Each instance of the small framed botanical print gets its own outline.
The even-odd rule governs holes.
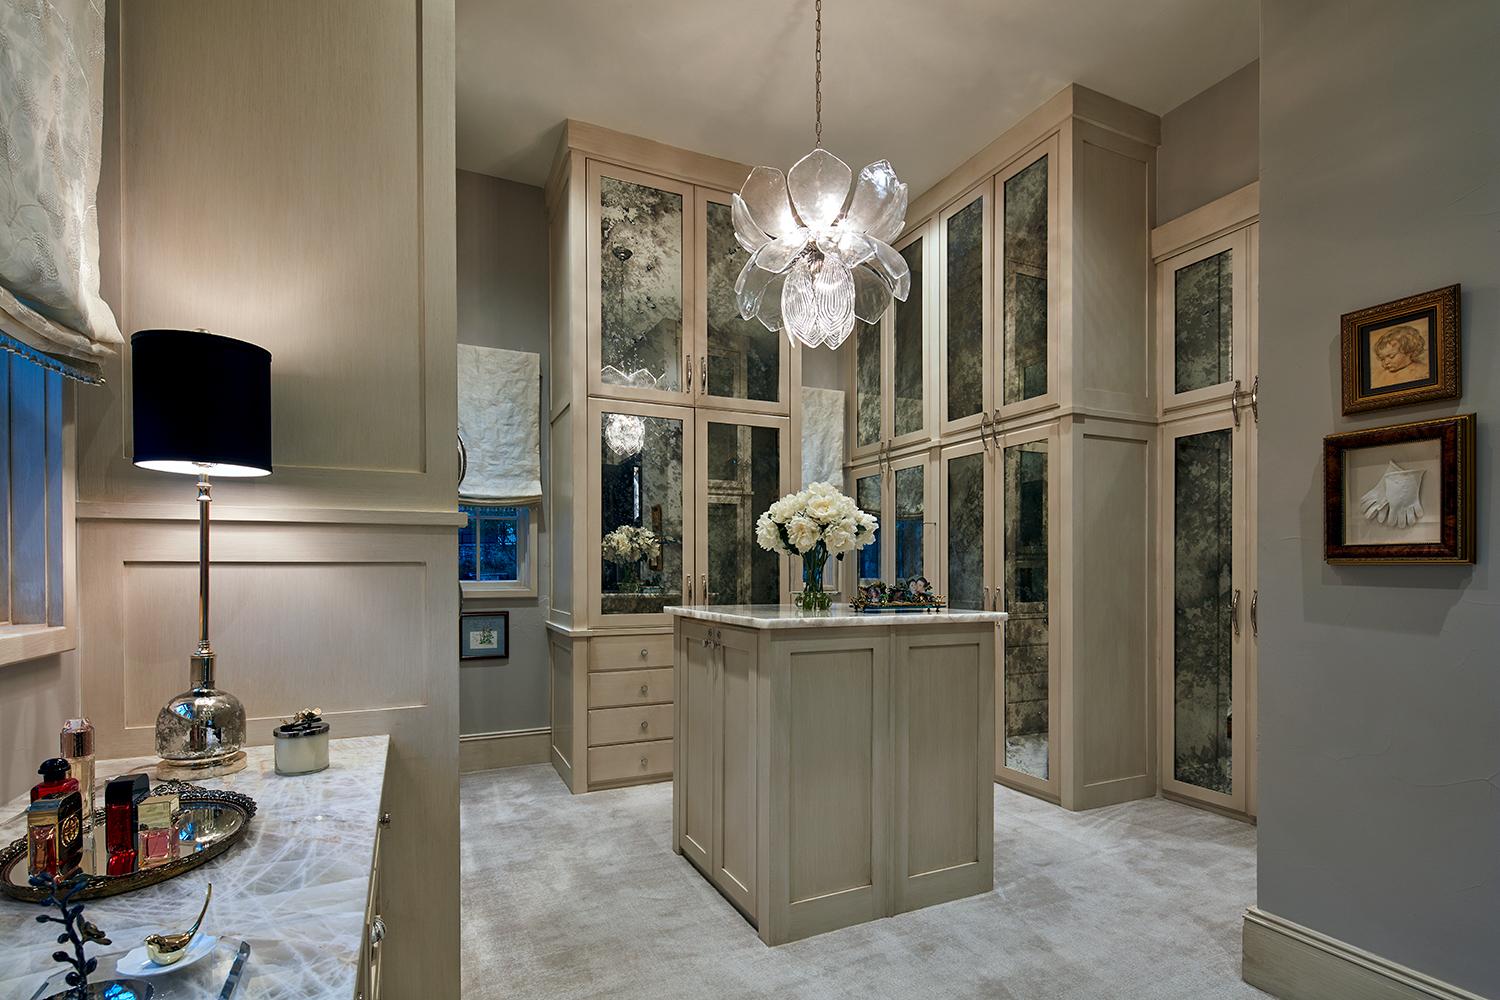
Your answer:
[[[492,612],[460,612],[460,660],[509,657],[508,611]]]
[[[1475,562],[1475,414],[1451,417],[1326,436],[1324,454],[1325,522],[1325,560],[1331,564],[1387,563],[1392,564],[1471,564]]]
[[[1460,322],[1460,288],[1457,284],[1342,315],[1342,380],[1343,414],[1349,414],[1459,397],[1461,393]]]

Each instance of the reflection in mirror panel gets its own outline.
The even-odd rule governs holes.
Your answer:
[[[864,446],[877,443],[882,436],[881,389],[882,365],[882,338],[880,324],[872,324],[856,319],[854,332],[856,359],[856,423],[857,445]]]
[[[681,603],[683,584],[683,422],[678,419],[603,412],[601,428],[601,610],[603,614],[657,614],[667,605]]]
[[[745,320],[740,317],[733,285],[750,256],[735,239],[731,207],[708,200],[706,204],[707,319],[708,333],[707,383],[709,395],[742,399],[773,401],[778,399],[782,337],[755,319]]]
[[[984,200],[981,196],[947,220],[946,267],[946,325],[947,419],[954,420],[977,414],[983,409],[983,222]]]
[[[1003,466],[1005,611],[1011,615],[1005,624],[1004,695],[1005,767],[1043,779],[1049,778],[1049,719],[1048,518],[1048,441],[1042,440],[1004,448]]]
[[[894,337],[894,434],[898,436],[921,431],[924,426],[923,401],[924,310],[923,303],[923,240],[919,237],[900,251],[911,271],[909,295],[906,301],[895,301]]]
[[[1047,157],[1043,157],[1004,182],[1003,290],[1002,299],[1003,332],[1002,363],[1003,400],[1007,405],[1046,394],[1048,385],[1047,358],[1047,322],[1048,190]]]
[[[984,525],[985,511],[985,453],[979,452],[949,459],[947,463],[947,485],[948,565],[947,594],[949,607],[953,609],[986,610],[983,599],[985,567]]]
[[[1232,379],[1232,250],[1225,250],[1219,254],[1178,269],[1174,272],[1174,369],[1175,391],[1180,393],[1228,382]]]
[[[925,466],[920,465],[895,470],[896,542],[895,582],[903,582],[925,575],[923,539],[924,534]]]
[[[755,541],[755,522],[780,496],[779,432],[777,428],[709,422],[708,427],[707,535],[708,591],[703,600],[709,604],[780,604],[782,559],[776,553],[763,549]]]
[[[609,384],[648,386],[674,391],[681,390],[683,306],[683,199],[681,195],[605,176],[600,178],[601,218],[600,278],[601,352],[602,379]]]
[[[881,474],[857,478],[855,500],[860,509],[875,516],[880,523],[876,528],[873,541],[857,551],[859,582],[862,586],[882,581],[881,560],[881,548],[884,523],[881,517],[882,495]]]
[[[1232,655],[1232,453],[1230,428],[1177,437],[1174,452],[1174,777],[1179,781],[1226,794],[1232,793],[1231,714]]]

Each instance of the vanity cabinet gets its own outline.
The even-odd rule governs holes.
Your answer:
[[[749,255],[735,241],[731,201],[750,168],[576,122],[568,122],[546,190],[551,260],[549,535],[552,551],[549,615],[553,764],[575,792],[671,777],[670,604],[778,603],[789,599],[789,560],[754,544],[754,520],[792,486],[793,470],[800,470],[800,356],[785,336],[739,317],[733,286]]]

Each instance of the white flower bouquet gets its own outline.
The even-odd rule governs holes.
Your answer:
[[[814,483],[806,489],[780,498],[758,519],[756,527],[757,542],[762,548],[783,554],[800,554],[804,562],[804,592],[797,597],[798,607],[827,610],[831,601],[822,589],[823,569],[830,552],[839,557],[873,542],[879,519],[858,508],[855,501],[828,483]]]
[[[656,559],[661,553],[661,542],[659,537],[649,529],[626,524],[619,527],[605,536],[600,544],[604,554],[613,561],[624,564],[633,564],[646,557]]]

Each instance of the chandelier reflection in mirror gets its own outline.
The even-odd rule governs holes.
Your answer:
[[[628,414],[610,413],[605,425],[605,442],[613,454],[622,458],[634,455],[642,451],[645,441],[645,426],[643,417]]]
[[[731,203],[736,239],[752,255],[736,281],[735,293],[742,318],[757,319],[770,330],[785,329],[790,339],[810,346],[838,347],[851,332],[856,318],[873,324],[885,313],[893,297],[905,301],[911,285],[907,261],[889,244],[903,229],[908,199],[907,185],[899,182],[889,162],[882,160],[863,168],[850,198],[852,168],[821,147],[821,0],[816,0],[816,148],[793,165],[787,176],[774,167],[755,167]]]

